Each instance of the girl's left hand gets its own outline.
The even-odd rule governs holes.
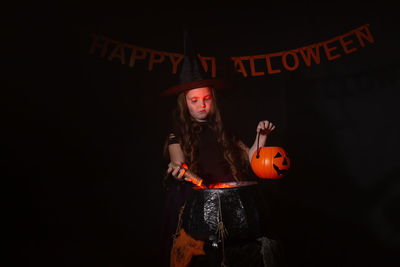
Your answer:
[[[263,135],[267,135],[269,134],[275,129],[275,125],[268,121],[269,120],[263,120],[265,121],[260,121],[257,127],[257,133],[259,133],[259,132]]]

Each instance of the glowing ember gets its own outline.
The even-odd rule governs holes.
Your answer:
[[[221,183],[216,183],[218,184],[213,184],[209,185],[209,188],[215,189],[226,188],[236,187],[238,185],[233,184]]]
[[[232,188],[246,186],[255,185],[259,183],[256,181],[243,181],[241,182],[233,182],[219,183],[207,185],[197,184],[198,186],[192,188],[195,189],[217,189]]]
[[[187,177],[186,180],[190,182],[191,182],[199,187],[202,187],[202,184],[203,180],[202,179],[198,179],[193,177]]]
[[[218,183],[214,184],[211,184],[207,186],[201,185],[197,185],[199,186],[194,187],[194,189],[215,189],[228,188],[237,187],[237,185],[236,184],[228,183]]]
[[[203,185],[199,186],[192,187],[195,189],[207,189],[207,187]]]

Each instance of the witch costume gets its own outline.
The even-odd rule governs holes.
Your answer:
[[[167,183],[168,190],[166,194],[163,227],[163,246],[165,262],[165,266],[255,266],[278,267],[278,253],[277,242],[270,238],[268,227],[268,213],[263,196],[257,185],[257,181],[237,182],[233,177],[229,165],[224,156],[222,147],[217,141],[217,136],[207,122],[198,122],[199,129],[198,133],[199,147],[197,157],[200,171],[199,175],[203,178],[205,185],[214,185],[220,183],[227,185],[231,188],[210,189],[210,187],[197,188],[185,181],[178,181],[170,177]],[[187,31],[184,32],[184,56],[180,79],[180,83],[168,89],[161,94],[165,96],[174,96],[186,90],[204,87],[210,87],[217,90],[229,88],[229,81],[210,78],[201,65]],[[180,143],[182,139],[175,123],[171,122],[170,136],[167,145]]]

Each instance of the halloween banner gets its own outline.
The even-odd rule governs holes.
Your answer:
[[[229,59],[233,61],[235,70],[244,77],[278,74],[284,71],[296,71],[299,67],[317,65],[323,62],[328,62],[349,54],[353,53],[375,42],[372,34],[369,28],[369,24],[365,24],[350,31],[332,38],[328,40],[293,49],[270,53],[244,56],[230,56]],[[124,65],[134,68],[139,61],[146,64],[148,71],[152,71],[157,65],[168,64],[172,74],[176,74],[179,66],[183,58],[183,54],[157,50],[146,48],[115,40],[109,38],[100,34],[91,33],[92,40],[89,51],[89,55],[96,55],[107,60],[119,62]],[[199,58],[205,71],[211,72],[211,76],[215,78],[217,74],[217,64],[215,56],[204,57],[199,54]]]

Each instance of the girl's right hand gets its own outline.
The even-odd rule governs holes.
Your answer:
[[[175,162],[169,165],[173,165],[176,167],[169,166],[167,172],[172,174],[173,177],[179,180],[182,180],[183,178],[184,172],[185,174],[185,169],[181,167],[182,165],[182,163],[181,162],[177,163]]]

